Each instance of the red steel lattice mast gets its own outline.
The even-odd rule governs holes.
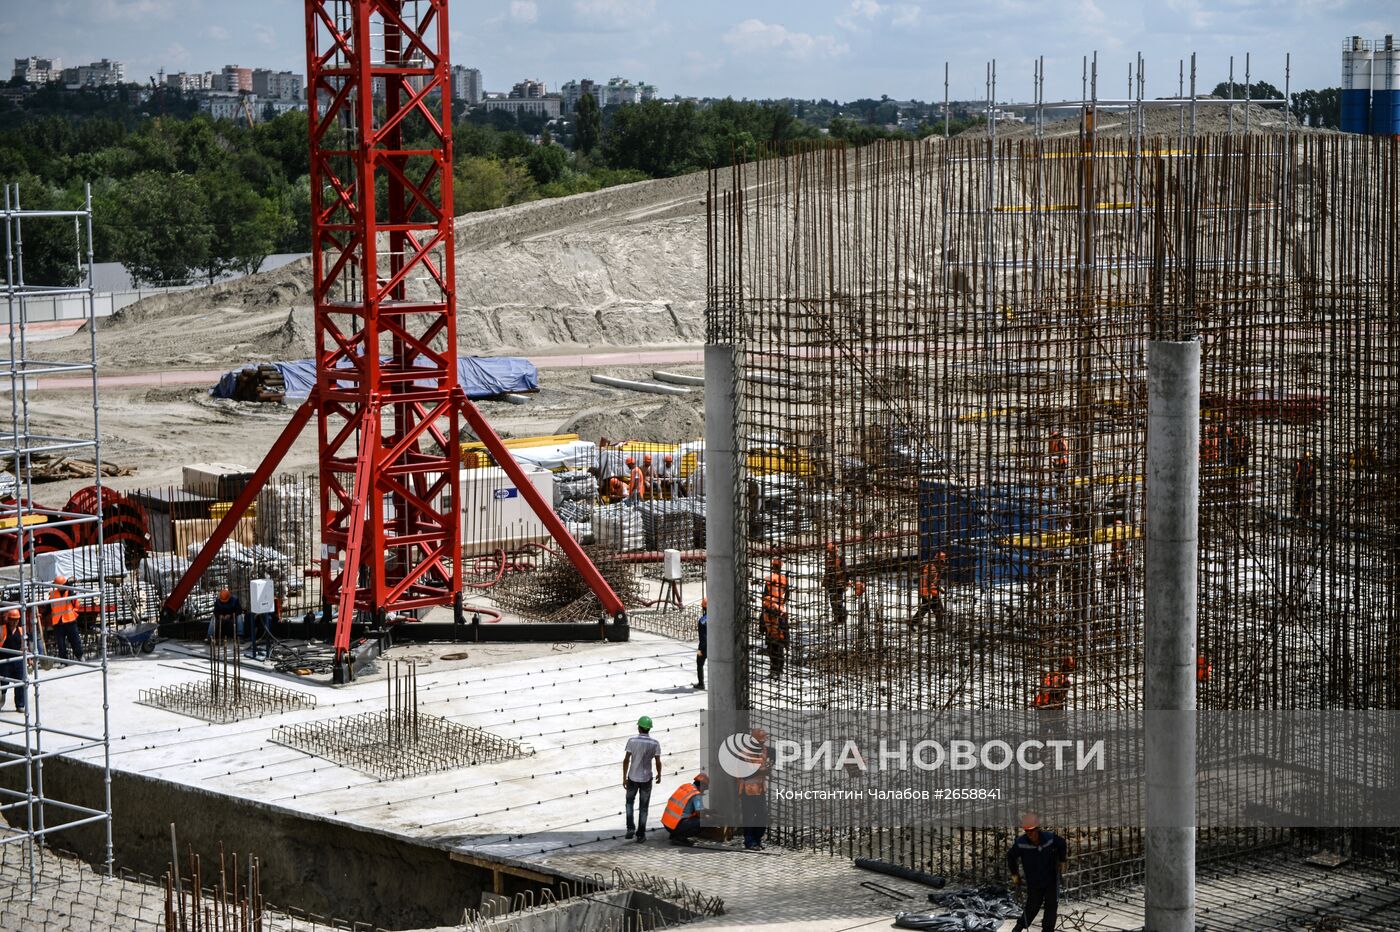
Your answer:
[[[464,418],[612,617],[626,619],[621,602],[458,384],[455,300],[448,0],[306,0],[312,247],[317,370],[316,385],[165,602],[166,617],[174,616],[313,414],[318,433],[321,529],[320,577],[325,608],[335,607],[336,679],[348,679],[353,672],[344,662],[357,614],[382,622],[391,612],[460,603],[459,431]]]

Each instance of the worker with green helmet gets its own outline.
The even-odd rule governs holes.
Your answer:
[[[642,844],[645,840],[647,813],[653,783],[659,784],[662,774],[659,742],[649,734],[653,724],[650,716],[642,715],[637,722],[638,734],[630,738],[626,744],[623,762],[623,781],[626,793],[626,838]],[[653,760],[655,768],[654,779],[651,772]],[[638,807],[634,821],[634,801]]]

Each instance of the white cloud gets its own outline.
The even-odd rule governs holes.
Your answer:
[[[265,47],[274,47],[277,43],[277,34],[273,29],[265,25],[259,25],[254,28],[253,32],[258,42]]]
[[[166,48],[164,55],[165,60],[175,65],[180,66],[189,64],[192,60],[192,56],[189,50],[181,44],[176,42]]]
[[[724,41],[733,51],[743,54],[773,51],[795,60],[838,57],[849,53],[849,46],[829,36],[790,31],[781,24],[769,24],[757,19],[749,19],[735,25],[724,35]]]
[[[836,17],[836,24],[846,30],[856,32],[872,26],[878,22],[887,20],[891,25],[904,28],[915,25],[920,20],[921,10],[917,5],[906,3],[881,3],[876,0],[852,0],[848,9]]]
[[[573,5],[574,11],[580,16],[588,18],[600,18],[606,20],[631,21],[649,16],[655,12],[655,0],[574,0]]]
[[[207,27],[202,33],[204,37],[218,41],[227,41],[230,37],[228,30],[221,26],[216,25],[212,25]]]
[[[522,24],[533,24],[538,18],[538,8],[535,0],[511,0],[508,17],[513,21]]]
[[[174,0],[94,0],[92,7],[92,15],[96,20],[109,22],[118,21],[135,21],[153,17],[170,16],[176,12]]]

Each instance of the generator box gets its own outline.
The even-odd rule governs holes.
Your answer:
[[[550,536],[543,522],[533,511],[521,491],[503,469],[496,467],[459,470],[459,484],[461,499],[463,555],[470,556],[486,553],[499,549],[512,550],[528,544],[547,542]],[[529,482],[549,508],[553,500],[553,474],[544,468],[521,464]]]

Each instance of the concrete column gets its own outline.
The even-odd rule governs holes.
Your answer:
[[[1193,340],[1184,342],[1150,341],[1148,347],[1148,405],[1146,498],[1145,641],[1146,892],[1145,932],[1194,932],[1196,759],[1196,595],[1199,453],[1200,345]]]
[[[704,765],[712,776],[709,805],[718,810],[738,810],[735,784],[716,770],[717,744],[741,728],[737,713],[744,693],[742,687],[742,631],[738,620],[744,603],[743,566],[736,558],[739,532],[737,485],[738,480],[737,395],[738,389],[736,351],[729,345],[707,345],[705,349],[705,439],[704,482],[706,502],[706,523],[708,627],[707,683],[708,717]]]

